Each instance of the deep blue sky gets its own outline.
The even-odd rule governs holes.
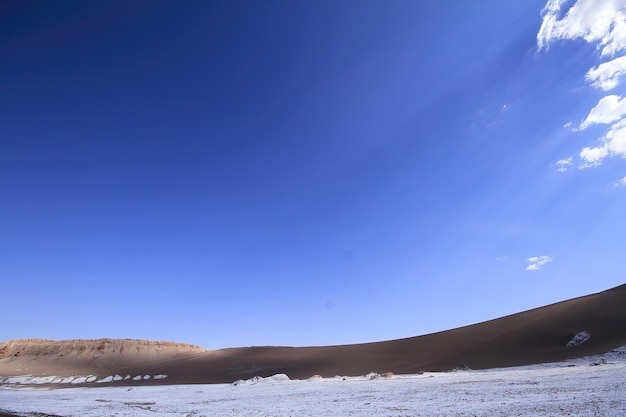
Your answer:
[[[412,336],[485,320],[623,284],[625,223],[626,164],[618,153],[589,168],[573,159],[584,146],[595,146],[608,127],[573,130],[606,93],[589,85],[584,74],[604,60],[596,43],[571,36],[552,37],[549,47],[537,48],[545,1],[391,1],[141,1],[1,2],[0,9],[0,277],[4,313],[0,317],[0,340],[28,337],[60,339],[118,337],[176,340],[213,348],[248,345],[309,345],[352,343]]]

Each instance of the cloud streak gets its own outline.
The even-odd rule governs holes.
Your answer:
[[[589,70],[584,79],[594,87],[606,91],[613,89],[619,84],[620,80],[626,73],[626,56],[621,56],[610,61],[602,63],[596,67]]]
[[[572,40],[581,38],[590,43],[597,43],[602,56],[612,56],[626,49],[626,2],[622,0],[577,0],[560,20],[563,6],[568,2],[564,0],[549,0],[542,11],[543,19],[537,38],[539,49],[548,48],[549,44],[555,40]]]
[[[583,130],[594,124],[608,124],[621,119],[624,114],[626,114],[626,100],[616,95],[609,95],[601,99],[584,120],[579,127],[579,130]]]
[[[553,259],[549,256],[544,256],[546,255],[542,256],[537,256],[528,258],[530,265],[527,266],[526,270],[531,271],[538,270],[548,263],[553,261]]]
[[[587,168],[600,165],[606,157],[613,156],[621,156],[622,158],[626,158],[626,119],[621,119],[620,121],[612,125],[607,134],[600,139],[600,145],[593,147],[586,147],[582,149],[579,155],[582,161],[580,167],[583,168]]]
[[[574,158],[570,157],[569,158],[560,160],[555,163],[558,167],[557,171],[562,172],[566,172],[570,166],[571,167],[573,164],[573,159]]]

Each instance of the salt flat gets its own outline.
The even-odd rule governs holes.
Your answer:
[[[607,354],[559,363],[522,367],[475,371],[471,370],[386,377],[371,376],[301,380],[289,380],[284,377],[264,378],[237,384],[146,386],[139,387],[68,388],[64,389],[0,388],[0,408],[21,414],[41,412],[62,416],[189,416],[416,416],[616,416],[626,416],[626,346]]]

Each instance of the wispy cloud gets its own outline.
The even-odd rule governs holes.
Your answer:
[[[616,95],[608,95],[600,100],[594,108],[590,111],[588,115],[578,128],[582,131],[593,124],[608,124],[621,119],[624,114],[626,114],[626,100]]]
[[[617,181],[615,185],[617,187],[626,187],[626,175],[625,177]]]
[[[543,19],[537,38],[539,49],[547,48],[550,42],[557,40],[572,40],[581,38],[590,43],[597,43],[602,56],[613,56],[626,48],[626,17],[623,0],[579,0],[574,3],[563,17],[559,18],[562,13],[563,6],[568,2],[564,0],[549,0],[542,11]]]
[[[596,67],[590,69],[585,76],[585,80],[590,83],[594,87],[606,91],[613,89],[619,84],[620,80],[626,73],[626,56],[621,56],[610,61],[602,63]]]
[[[555,163],[558,167],[557,171],[562,172],[566,172],[570,166],[571,167],[573,164],[573,159],[574,158],[570,157],[569,158],[560,160]]]
[[[544,256],[546,255],[542,256],[537,256],[528,258],[530,265],[527,266],[526,270],[532,271],[541,269],[544,265],[550,262],[553,260],[550,256]]]
[[[589,69],[584,79],[593,87],[606,91],[616,88],[626,73],[626,0],[578,0],[567,10],[563,10],[569,2],[565,0],[548,0],[542,11],[543,21],[537,36],[538,49],[547,49],[552,41],[582,39],[589,43],[596,43],[601,57],[609,60]],[[575,131],[583,130],[594,124],[611,124],[607,133],[598,139],[599,145],[583,147],[579,153],[580,163],[578,167],[582,169],[601,165],[606,158],[616,156],[626,157],[626,100],[616,95],[607,95],[601,99]],[[559,172],[565,170],[567,166],[560,164]]]
[[[600,138],[600,145],[593,147],[586,147],[582,149],[579,155],[581,159],[581,168],[587,168],[600,165],[606,157],[613,156],[620,156],[626,159],[626,119],[622,119],[611,126],[607,134]]]

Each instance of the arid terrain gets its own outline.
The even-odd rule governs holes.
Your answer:
[[[0,343],[0,383],[5,386],[27,385],[50,386],[88,386],[229,383],[257,376],[266,377],[277,374],[285,374],[292,379],[307,379],[314,375],[323,377],[364,375],[370,373],[416,374],[421,372],[460,369],[483,369],[538,364],[604,353],[626,344],[626,284],[613,289],[473,325],[442,332],[404,339],[362,344],[318,347],[247,347],[213,350],[185,344],[124,339],[110,339],[54,341],[37,339],[17,340]]]
[[[143,386],[73,387],[61,389],[34,389],[15,386],[0,388],[0,417],[87,417],[120,416],[132,417],[155,416],[205,417],[210,416],[264,416],[287,417],[343,416],[420,417],[531,417],[577,416],[623,417],[626,413],[626,345],[603,354],[547,364],[482,370],[460,370],[448,372],[428,372],[410,375],[382,375],[374,373],[354,377],[342,376],[327,378],[316,376],[302,380],[291,380],[284,373],[264,378],[255,377],[230,384],[210,384]]]

